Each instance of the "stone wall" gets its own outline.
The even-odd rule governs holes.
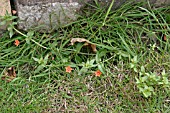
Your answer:
[[[77,16],[75,15],[79,13],[81,8],[88,3],[90,3],[95,0],[15,0],[15,4],[19,21],[18,28],[23,30],[27,30],[31,28],[39,27],[42,31],[49,31],[55,28],[66,24],[70,22],[75,21],[77,17]],[[149,0],[150,4],[156,7],[165,6],[170,5],[170,0]],[[128,1],[128,0],[115,0],[113,7],[113,9],[115,9],[119,7],[123,4]],[[99,2],[100,3],[106,6],[106,5],[110,6],[109,5],[112,0],[98,0]],[[143,1],[147,2],[147,0],[134,0],[135,2],[139,2]],[[129,0],[130,1],[132,2],[132,0]]]

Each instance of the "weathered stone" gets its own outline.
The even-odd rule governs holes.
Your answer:
[[[10,0],[1,0],[0,5],[0,16],[4,16],[6,13],[7,12],[10,14],[11,13]],[[0,26],[0,31],[4,30],[5,28],[6,30],[6,25],[2,26]],[[0,22],[2,21],[1,19]]]
[[[82,6],[81,2],[77,2],[76,0],[71,1],[67,0],[61,1],[63,0],[26,0],[24,1],[20,0],[16,0],[16,6],[18,14],[19,21],[18,28],[21,29],[26,30],[37,26],[43,31],[49,31],[57,27],[64,25],[68,23],[76,20],[76,12],[78,12]]]
[[[19,21],[18,28],[21,29],[26,30],[28,29],[37,27],[43,31],[49,31],[55,28],[66,24],[76,20],[77,18],[76,14],[80,12],[81,7],[83,7],[87,2],[91,2],[95,0],[84,0],[82,3],[82,0],[15,0],[16,2],[16,7],[18,14]],[[155,6],[156,7],[168,5],[170,5],[170,0],[149,0],[150,4]],[[119,0],[115,0],[113,7],[113,9],[115,9],[119,7],[123,4],[128,1],[128,0]],[[97,0],[102,4],[107,5],[108,5],[108,7],[112,0]],[[147,0],[134,0],[135,2],[139,2],[143,1],[147,2]],[[133,0],[129,0],[130,1],[132,1]]]

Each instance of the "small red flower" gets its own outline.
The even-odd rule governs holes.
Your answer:
[[[73,70],[70,66],[66,66],[68,67],[65,67],[67,73],[71,73],[72,69]]]
[[[21,43],[20,42],[19,40],[15,40],[14,44],[17,46]]]
[[[98,77],[103,73],[99,70],[98,70],[96,71],[95,72],[95,76],[99,76]]]

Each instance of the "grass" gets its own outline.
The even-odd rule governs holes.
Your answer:
[[[165,70],[166,77],[170,79],[170,62],[169,53],[170,46],[169,41],[170,33],[169,22],[170,7],[154,9],[144,8],[139,4],[132,7],[128,4],[115,11],[107,10],[98,6],[93,12],[95,13],[84,12],[84,16],[80,16],[78,20],[49,34],[45,33],[39,33],[34,31],[20,32],[14,28],[15,34],[10,38],[8,30],[0,39],[0,67],[1,77],[4,76],[5,70],[11,67],[15,67],[16,78],[10,82],[0,80],[0,110],[5,113],[18,112],[85,112],[93,113],[94,112],[102,112],[121,113],[125,112],[154,113],[166,113],[170,112],[170,89],[162,85],[156,84],[153,85],[155,95],[152,94],[145,98],[144,93],[140,92],[135,78],[141,78],[140,73],[142,73],[142,67],[145,67],[145,73],[156,73],[157,76],[161,76],[162,71]],[[83,47],[82,43],[75,43],[74,45],[70,45],[70,40],[73,38],[85,38],[97,46],[97,53],[94,53],[91,48]],[[65,66],[70,66],[74,69],[70,74],[65,71]],[[94,73],[96,70],[100,70],[103,74],[99,77],[96,77]],[[14,45],[15,39],[20,41],[19,47]],[[91,64],[86,62],[92,60],[95,62]],[[134,63],[133,61],[135,57],[137,58]],[[135,66],[130,67],[130,63]]]

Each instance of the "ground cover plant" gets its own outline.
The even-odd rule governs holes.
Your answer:
[[[90,113],[97,112],[124,113],[122,112],[157,113],[166,113],[170,112],[170,86],[169,82],[170,76],[170,50],[169,40],[170,36],[170,7],[162,8],[144,8],[140,3],[133,6],[127,4],[114,11],[111,10],[112,3],[108,9],[106,9],[97,4],[96,6],[92,6],[91,11],[83,11],[84,15],[79,17],[77,21],[49,33],[40,33],[35,30],[31,30],[27,32],[21,31],[15,27],[16,23],[14,22],[8,26],[8,31],[3,34],[0,38],[0,93],[0,108],[1,112],[26,112],[45,112],[88,112]],[[15,16],[6,15],[1,23],[5,25],[6,21],[15,19]]]

